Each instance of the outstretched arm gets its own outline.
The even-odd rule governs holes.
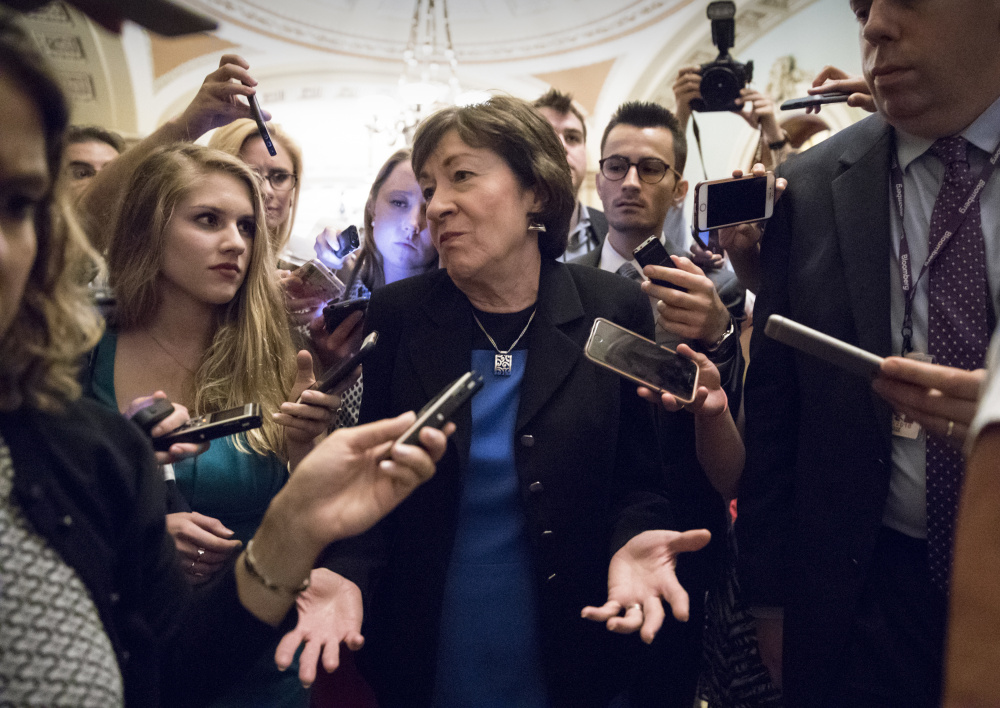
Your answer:
[[[118,210],[136,167],[157,148],[179,142],[193,142],[210,130],[228,124],[237,119],[253,117],[249,105],[236,97],[255,95],[257,81],[248,73],[249,65],[243,58],[233,54],[221,56],[219,68],[208,75],[193,100],[181,114],[165,123],[147,137],[111,162],[95,176],[82,194],[77,208],[82,224],[95,247],[102,251],[106,248],[109,228]]]

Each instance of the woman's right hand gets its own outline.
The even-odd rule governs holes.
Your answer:
[[[170,464],[185,459],[193,457],[208,450],[210,443],[175,443],[166,451],[155,451],[156,462],[160,465]],[[175,411],[154,426],[149,432],[150,437],[156,438],[167,434],[189,421],[190,417],[188,409],[181,404],[172,403]],[[162,391],[156,391],[151,395],[137,398],[130,403],[123,413],[126,418],[131,418],[140,410],[149,406],[156,399],[166,399],[167,395]]]
[[[685,408],[696,416],[712,417],[725,411],[727,407],[727,395],[721,387],[721,379],[718,369],[706,355],[695,351],[686,344],[682,343],[677,346],[677,353],[695,362],[699,366],[698,387],[694,399],[691,403],[683,404],[672,395],[665,392],[658,394],[645,387],[639,387],[638,392],[641,397],[652,402],[660,404],[671,413]]]
[[[179,512],[166,515],[166,525],[168,531],[174,539],[178,554],[178,563],[188,580],[193,584],[199,584],[207,581],[223,566],[231,554],[243,545],[240,541],[232,538],[234,532],[223,525],[218,519],[195,512]]]

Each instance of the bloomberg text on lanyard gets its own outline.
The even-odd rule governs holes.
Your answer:
[[[949,215],[944,231],[935,244],[928,244],[929,254],[914,280],[912,273],[912,266],[905,227],[904,196],[904,187],[903,174],[898,162],[896,151],[892,150],[891,182],[900,221],[900,230],[901,238],[899,258],[905,307],[902,331],[903,342],[901,355],[905,356],[912,351],[912,307],[917,285],[938,255],[942,252],[954,233],[960,229],[967,215],[969,208],[985,187],[995,170],[1000,158],[1000,144],[996,149],[981,171],[978,178],[962,201],[963,206]]]

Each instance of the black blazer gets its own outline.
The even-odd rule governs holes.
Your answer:
[[[740,488],[737,527],[740,579],[750,605],[785,607],[784,694],[788,706],[818,706],[828,694],[832,669],[843,651],[859,594],[867,574],[887,495],[891,470],[891,411],[865,380],[779,344],[764,335],[762,326],[755,328],[745,392],[748,463]],[[757,301],[755,319],[762,324],[775,312],[885,357],[891,353],[889,167],[892,129],[877,114],[843,131],[781,166],[789,185],[769,223],[762,245],[763,285]]]
[[[134,425],[94,401],[80,399],[60,415],[26,408],[0,414],[0,431],[10,450],[14,467],[14,496],[35,530],[44,537],[87,586],[118,657],[124,683],[126,705],[144,707],[202,705],[249,670],[254,660],[275,643],[277,631],[257,619],[240,604],[231,567],[193,594],[176,563],[174,544],[165,527],[164,485],[147,440]]]
[[[602,604],[607,598],[607,569],[610,556],[632,537],[647,529],[674,528],[672,515],[664,498],[651,407],[636,395],[634,385],[585,359],[582,349],[595,317],[604,316],[646,336],[653,332],[648,300],[633,282],[598,270],[547,261],[542,263],[537,314],[526,336],[529,351],[515,430],[515,460],[538,586],[540,631],[547,683],[554,706],[603,706],[619,690],[630,647],[638,647],[637,638],[612,635],[602,625],[580,619],[580,609],[589,604]],[[341,545],[327,565],[360,584],[366,601],[365,626],[366,644],[359,658],[383,706],[425,706],[432,696],[443,587],[453,544],[462,479],[469,458],[471,414],[467,405],[456,416],[457,429],[434,476],[366,537]],[[471,305],[443,270],[391,284],[373,293],[366,326],[381,333],[378,347],[365,364],[365,388],[360,419],[368,421],[419,408],[441,388],[469,368],[475,327]],[[677,446],[693,446],[693,438],[678,439]]]

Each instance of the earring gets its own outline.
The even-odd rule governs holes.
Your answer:
[[[546,233],[546,226],[540,222],[532,220],[529,224],[527,231],[530,231],[540,233]]]

